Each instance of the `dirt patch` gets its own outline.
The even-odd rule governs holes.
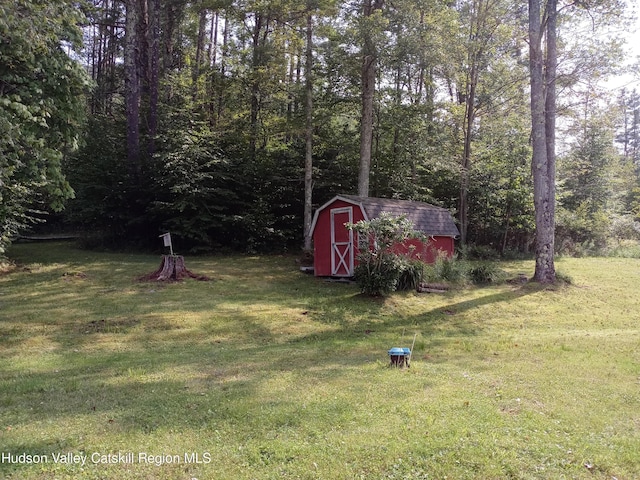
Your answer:
[[[120,318],[116,319],[103,319],[91,321],[80,326],[81,332],[85,334],[98,333],[127,333],[131,328],[140,324],[140,320],[133,318]]]

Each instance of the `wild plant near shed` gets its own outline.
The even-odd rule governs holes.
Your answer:
[[[360,238],[365,239],[369,249],[361,249],[357,257],[359,262],[354,271],[356,281],[362,292],[369,295],[376,296],[387,294],[398,289],[413,288],[419,283],[422,275],[422,268],[418,267],[419,260],[411,260],[412,248],[405,254],[399,252],[392,247],[404,242],[409,239],[422,239],[425,235],[414,230],[413,225],[404,215],[396,216],[383,212],[379,217],[368,221],[360,221],[355,224],[348,224],[347,228],[356,232]]]

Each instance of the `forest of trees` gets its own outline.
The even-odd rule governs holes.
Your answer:
[[[309,248],[308,227],[312,210],[339,192],[420,200],[449,208],[459,221],[460,245],[470,250],[501,253],[533,251],[536,231],[532,154],[536,137],[532,132],[529,6],[516,0],[195,0],[49,0],[21,0],[0,7],[0,255],[10,240],[29,225],[47,218],[46,228],[81,231],[86,247],[157,247],[159,234],[170,230],[183,251],[259,251]],[[544,97],[549,99],[553,77],[555,136],[552,188],[555,199],[555,250],[570,254],[585,254],[604,250],[615,240],[640,240],[640,93],[633,89],[610,90],[605,81],[632,63],[616,33],[626,29],[629,13],[620,0],[530,0],[542,5],[544,26],[553,5],[557,62],[544,64]],[[541,55],[549,55],[549,30],[541,30]]]

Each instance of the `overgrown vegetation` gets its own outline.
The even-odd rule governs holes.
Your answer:
[[[479,285],[502,282],[507,278],[504,271],[500,269],[499,265],[494,262],[483,262],[471,266],[468,271],[467,276],[473,284]]]
[[[362,220],[355,224],[348,224],[347,227],[356,233],[360,246],[368,244],[369,248],[360,248],[357,257],[358,263],[355,267],[353,275],[363,294],[374,296],[385,295],[395,291],[416,290],[423,284],[434,283],[461,286],[470,283],[479,285],[503,282],[507,277],[497,263],[485,260],[475,261],[466,259],[460,260],[457,255],[450,255],[442,251],[436,252],[435,261],[430,264],[425,263],[415,251],[415,245],[408,241],[412,239],[426,241],[426,236],[420,232],[415,231],[412,224],[403,216],[395,217],[384,212],[380,217],[368,221]],[[484,248],[475,248],[475,256],[493,257],[497,259],[497,252]],[[469,255],[470,249],[464,249],[465,255]]]
[[[638,328],[640,266],[636,259],[559,259],[558,267],[572,276],[574,285],[543,288],[539,285],[504,283],[434,295],[398,291],[381,300],[360,296],[357,286],[331,283],[299,273],[292,257],[188,257],[189,267],[214,279],[210,282],[187,281],[173,284],[138,283],[135,278],[157,267],[157,256],[94,253],[75,249],[65,244],[17,244],[9,252],[19,267],[0,278],[0,450],[14,454],[48,455],[49,464],[0,463],[1,478],[27,480],[95,478],[173,480],[177,478],[298,479],[409,478],[561,478],[606,480],[640,478],[637,451],[640,435]],[[135,453],[135,463],[54,464],[52,453]],[[410,345],[414,334],[418,334],[410,369],[388,368],[388,348]],[[530,260],[497,263],[511,277],[533,268]],[[209,463],[185,462],[184,452],[210,455]],[[158,456],[158,464],[137,461],[139,453]],[[162,463],[162,456],[179,455],[181,463]]]
[[[357,234],[358,242],[361,246],[357,256],[358,263],[355,267],[354,272],[355,279],[363,294],[375,296],[387,294],[396,290],[407,289],[414,289],[420,281],[422,274],[422,270],[419,259],[412,259],[413,250],[412,245],[406,245],[406,252],[403,244],[411,239],[425,240],[425,236],[419,232],[415,231],[412,223],[404,216],[396,216],[383,212],[380,216],[371,220],[362,220],[354,224],[347,224],[346,227]]]

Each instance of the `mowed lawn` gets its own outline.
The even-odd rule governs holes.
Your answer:
[[[363,298],[355,285],[331,283],[300,273],[292,256],[234,256],[186,257],[187,268],[212,279],[169,284],[137,282],[137,278],[158,268],[160,256],[98,253],[79,250],[66,243],[13,245],[9,254],[18,264],[0,277],[0,477],[15,479],[605,479],[640,479],[640,261],[627,259],[559,259],[556,267],[574,280],[572,286],[546,287],[515,282],[485,287],[463,287],[444,294],[396,293],[384,299]],[[417,333],[410,369],[389,368],[388,348],[409,347]],[[499,264],[513,277],[534,272],[532,261]]]

